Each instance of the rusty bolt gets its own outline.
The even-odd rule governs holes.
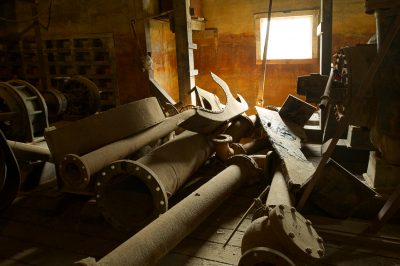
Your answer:
[[[281,214],[276,215],[279,217],[277,218],[283,219],[285,217]]]
[[[324,251],[322,249],[318,249],[317,252],[320,256],[323,256],[324,255]]]
[[[292,207],[290,208],[291,212],[295,213],[296,212],[296,208],[294,207]]]
[[[309,254],[313,253],[312,252],[312,249],[309,247],[308,247],[304,250]]]
[[[288,235],[289,237],[293,239],[294,237],[295,239],[295,234],[293,232],[289,232]]]
[[[307,219],[305,222],[307,226],[311,226],[312,224],[312,222],[311,221]]]

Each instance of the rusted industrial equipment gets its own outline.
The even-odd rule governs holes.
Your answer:
[[[125,242],[107,255],[97,262],[91,257],[77,263],[81,265],[154,265],[165,255],[171,250],[191,232],[226,199],[243,184],[252,183],[259,177],[260,170],[255,162],[249,157],[242,155],[234,156],[233,164],[229,166],[224,170],[161,216]]]
[[[29,160],[34,160],[47,161],[52,157],[48,148],[35,145],[31,144],[13,141],[7,141],[8,144],[12,150],[16,158],[20,159]]]
[[[45,129],[48,125],[47,108],[44,99],[36,88],[27,82],[20,80],[12,80],[7,82],[0,82],[0,128],[8,139],[24,142],[32,142],[35,138],[42,137]]]
[[[63,114],[66,112],[68,105],[67,99],[63,93],[56,89],[48,89],[41,92],[41,93],[46,103],[48,110],[48,114],[49,120],[50,122],[54,122],[61,119]]]
[[[256,265],[260,264],[287,265],[302,265],[315,259],[321,258],[325,254],[322,238],[320,238],[312,226],[311,222],[307,220],[292,206],[293,200],[285,179],[278,164],[277,168],[274,173],[267,198],[264,206],[260,206],[254,215],[252,224],[247,228],[242,240],[242,256],[238,265]]]
[[[87,175],[82,175],[81,171],[86,172],[77,161],[78,168],[73,164],[64,164],[63,161],[68,161],[68,158],[79,158],[72,156],[66,157],[66,155],[71,154],[78,156],[82,156],[109,144],[126,138],[151,127],[165,120],[165,117],[156,99],[152,97],[117,107],[98,114],[80,120],[58,128],[53,127],[46,130],[45,137],[54,160],[57,166],[57,175],[60,188],[64,191],[83,194],[94,194],[93,181],[89,179]],[[98,160],[106,156],[101,154]],[[63,176],[63,172],[68,174]],[[64,170],[64,167],[70,168]],[[92,174],[93,171],[88,173]]]
[[[15,198],[18,192],[21,180],[19,168],[18,164],[13,153],[8,144],[4,135],[0,129],[0,211],[8,207],[12,202]]]
[[[151,152],[136,161],[126,160],[115,161],[100,171],[96,176],[96,194],[97,204],[108,221],[115,226],[127,230],[136,230],[141,228],[168,210],[168,200],[208,158],[211,154],[212,150],[212,144],[206,136],[190,132],[183,132],[174,139],[155,149]]]
[[[59,172],[60,178],[67,182],[74,180],[76,184],[70,184],[70,186],[78,187],[82,186],[86,187],[93,182],[91,181],[91,177],[103,168],[109,165],[114,161],[126,158],[138,150],[146,145],[167,135],[176,129],[180,123],[195,114],[195,110],[191,109],[171,117],[167,118],[160,123],[144,131],[127,138],[122,139],[99,148],[81,156],[74,154],[66,154],[61,161],[59,167]]]
[[[323,242],[313,227],[311,221],[307,220],[292,207],[281,204],[270,210],[268,216],[261,217],[253,221],[246,231],[243,237],[241,246],[242,254],[239,264],[240,266],[255,265],[303,265],[311,261],[321,258],[325,253]]]
[[[223,80],[213,73],[210,73],[213,79],[223,90],[226,96],[226,104],[224,108],[220,111],[215,111],[211,110],[201,107],[196,107],[196,115],[187,120],[181,124],[182,128],[195,132],[207,134],[212,132],[224,123],[232,119],[246,111],[249,108],[244,98],[239,95],[238,96],[239,101],[235,99],[231,93],[227,84]]]
[[[67,101],[67,107],[63,115],[63,119],[72,120],[76,120],[94,114],[98,109],[100,105],[100,93],[98,88],[96,84],[89,79],[85,77],[81,76],[75,76],[69,77],[62,78],[62,84],[58,90],[63,94]],[[63,108],[62,103],[59,109]]]
[[[256,115],[248,116],[244,114],[242,114],[233,119],[231,123],[225,131],[224,134],[230,135],[232,138],[232,142],[236,143],[240,141],[241,138],[246,137],[247,137],[254,131],[255,125],[257,121],[257,117]]]

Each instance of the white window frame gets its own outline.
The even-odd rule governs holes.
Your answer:
[[[306,16],[313,15],[312,38],[312,59],[271,59],[273,60],[267,59],[268,63],[278,64],[295,63],[314,63],[318,57],[318,44],[317,27],[319,23],[319,10],[313,9],[308,10],[300,10],[284,12],[272,12],[271,18],[284,17],[302,16]],[[259,13],[254,15],[255,21],[255,26],[256,48],[256,63],[260,65],[262,61],[261,52],[260,27],[261,19],[269,17],[267,13]]]

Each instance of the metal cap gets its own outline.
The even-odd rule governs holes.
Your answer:
[[[324,255],[325,251],[322,239],[317,233],[313,227],[311,222],[303,217],[295,208],[283,205],[277,205],[270,213],[269,219],[276,235],[283,245],[293,256],[291,256],[305,261],[311,259],[319,259]]]

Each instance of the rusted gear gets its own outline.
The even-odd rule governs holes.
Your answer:
[[[65,113],[67,109],[68,104],[67,99],[61,92],[55,89],[48,89],[41,92],[45,101],[47,105],[49,118],[50,121],[55,121]]]
[[[62,87],[60,90],[64,95],[67,99],[68,105],[65,115],[67,119],[73,119],[85,117],[95,113],[98,109],[100,105],[100,93],[98,88],[96,84],[87,78],[80,76],[75,76],[70,78],[66,78]]]
[[[24,142],[32,142],[35,138],[43,136],[44,130],[48,126],[47,107],[43,98],[37,89],[29,83],[21,80],[12,80],[7,82],[0,82],[0,127],[8,139]]]

